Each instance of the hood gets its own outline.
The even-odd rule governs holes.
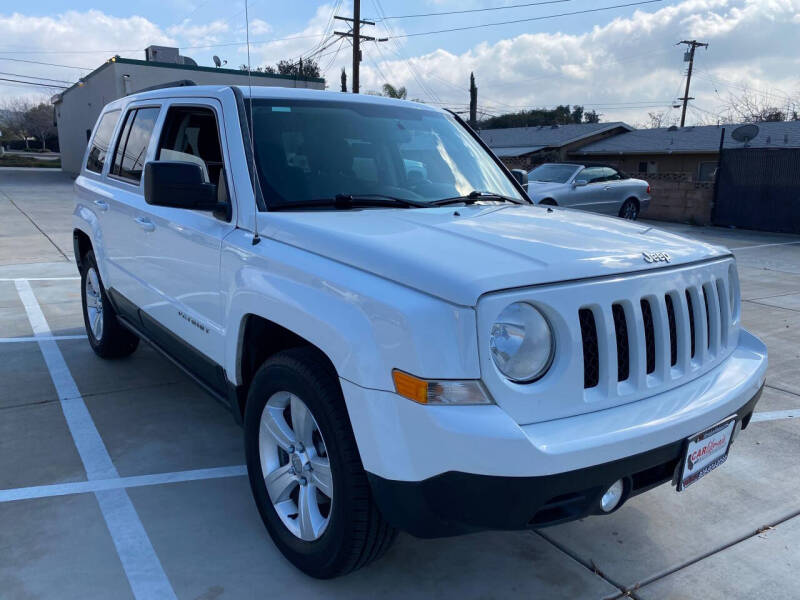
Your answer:
[[[534,206],[513,206],[505,204],[411,209],[375,209],[335,211],[269,212],[260,214],[259,228],[262,235],[318,254],[460,305],[475,306],[480,295],[497,290],[652,269],[666,265],[645,263],[642,252],[668,252],[673,266],[730,254],[726,249],[679,236],[649,226],[580,211]]]

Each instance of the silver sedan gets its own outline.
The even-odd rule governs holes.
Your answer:
[[[620,217],[634,221],[650,203],[650,186],[646,181],[631,178],[611,166],[573,163],[544,163],[528,173],[527,191],[532,201],[537,204],[554,205],[591,211]]]

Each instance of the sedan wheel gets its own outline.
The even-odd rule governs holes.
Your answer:
[[[638,217],[639,211],[638,204],[634,201],[629,199],[625,201],[620,210],[619,216],[627,220],[635,221]]]
[[[270,397],[263,409],[259,434],[259,449],[262,471],[268,495],[281,521],[292,534],[304,541],[313,541],[320,538],[329,524],[334,494],[333,490],[331,470],[326,446],[316,421],[306,405],[300,398],[286,391],[280,391]]]

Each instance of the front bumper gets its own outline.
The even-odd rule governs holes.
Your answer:
[[[450,472],[418,482],[391,481],[369,473],[369,478],[375,499],[384,517],[393,525],[417,537],[430,538],[457,535],[488,529],[513,530],[544,527],[602,513],[598,506],[604,491],[618,479],[623,479],[625,491],[618,508],[629,498],[674,479],[682,457],[683,439],[667,445],[610,462],[563,473],[534,477],[503,477]],[[742,430],[746,428],[761,394],[761,389],[735,412]]]
[[[593,412],[520,426],[497,405],[473,406],[421,406],[389,392],[362,388],[348,381],[340,380],[363,465],[368,473],[379,506],[391,522],[418,536],[438,536],[488,528],[511,529],[540,526],[577,518],[593,511],[599,494],[617,478],[629,478],[629,493],[637,493],[671,479],[683,440],[735,413],[743,423],[751,413],[764,382],[767,365],[766,346],[754,336],[742,329],[735,350],[714,369],[681,386],[641,400]]]

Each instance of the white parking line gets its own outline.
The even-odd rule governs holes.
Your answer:
[[[750,420],[753,422],[758,422],[787,419],[800,418],[800,409],[790,409],[792,410],[755,412]]]
[[[80,335],[70,335],[50,336],[28,337],[0,338],[0,343],[8,343],[31,342],[38,342],[43,340],[48,341],[75,340],[76,339],[87,339],[85,333]]]
[[[232,466],[182,471],[99,480],[94,480],[0,490],[0,503],[23,500],[111,490],[118,489],[222,478],[235,477],[246,475],[246,465],[235,465]]]
[[[753,249],[779,246],[800,244],[800,241],[796,241],[794,242],[788,242],[774,243],[755,245],[732,248],[730,249],[734,252],[740,250]]]
[[[118,479],[118,473],[96,428],[56,342],[51,339],[51,331],[28,281],[17,279],[15,284],[56,389],[65,418],[89,480]],[[138,599],[168,599],[177,598],[125,488],[94,492],[134,595]]]
[[[78,280],[81,278],[78,276],[65,276],[63,277],[36,277],[14,278],[0,278],[0,281],[10,281],[14,282],[25,281],[61,281],[74,280]]]

